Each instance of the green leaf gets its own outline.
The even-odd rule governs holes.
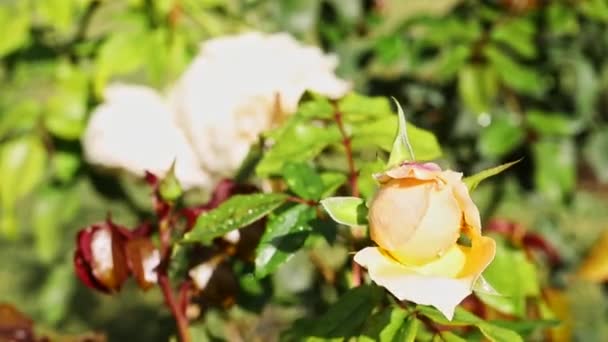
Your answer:
[[[2,207],[2,229],[7,236],[14,237],[16,233],[16,224],[14,216],[15,205],[17,201],[30,192],[43,178],[46,168],[46,151],[42,143],[35,137],[31,136],[27,136],[3,143],[0,147],[0,203]]]
[[[504,313],[518,316],[519,317],[525,317],[525,312],[526,298],[531,297],[538,296],[540,290],[539,287],[537,273],[534,264],[529,261],[526,255],[523,251],[509,247],[502,239],[496,238],[497,246],[496,255],[493,261],[484,272],[483,275],[487,282],[501,295],[490,295],[482,293],[477,293],[477,296],[486,304]]]
[[[275,271],[282,263],[286,261],[301,247],[311,230],[308,222],[316,217],[314,208],[302,204],[298,204],[280,213],[271,214],[265,231],[256,250],[255,267],[255,271],[256,277],[263,277]]]
[[[397,133],[394,139],[392,147],[387,165],[388,168],[398,165],[406,161],[412,161],[416,160],[413,149],[410,143],[409,138],[407,134],[407,129],[405,115],[399,103],[394,99],[396,105],[398,109],[398,128]]]
[[[297,163],[289,162],[284,165],[282,173],[285,180],[290,190],[291,190],[297,195],[305,199],[316,200],[320,199],[325,187],[321,177],[312,166],[311,167],[308,163],[302,162]]]
[[[448,320],[442,313],[432,306],[416,305],[416,311],[425,316],[429,318],[433,321],[440,324],[448,326],[458,326],[475,325],[483,321],[482,319],[467,311],[459,307],[456,308],[454,316],[452,320]]]
[[[0,39],[0,58],[20,48],[29,42],[30,16],[29,10],[23,7],[28,5],[26,2],[19,2],[19,6],[7,6],[3,4],[0,4],[0,31],[11,34],[4,34],[2,39]]]
[[[550,320],[546,319],[538,320],[526,318],[526,319],[518,321],[502,320],[493,320],[489,322],[493,325],[497,326],[514,331],[521,335],[529,335],[540,329],[545,329],[555,327],[559,325],[561,321],[555,320]]]
[[[514,117],[495,116],[489,126],[482,130],[478,142],[478,149],[483,156],[494,158],[502,157],[512,151],[524,142],[525,132]]]
[[[378,341],[384,342],[397,341],[396,338],[405,322],[408,312],[403,309],[396,306],[391,306],[385,308],[369,317],[361,334],[358,339],[359,342]]]
[[[477,323],[477,326],[484,336],[488,338],[491,342],[523,342],[522,337],[514,331],[504,328],[485,322]]]
[[[58,323],[66,317],[69,313],[69,303],[72,298],[76,283],[72,280],[73,274],[72,264],[68,263],[52,269],[42,284],[43,285],[38,295],[37,300],[44,322],[53,325]]]
[[[376,146],[387,152],[391,152],[398,126],[398,118],[394,114],[383,118],[371,121],[366,121],[354,124],[352,128],[352,143],[353,149],[358,150],[368,149],[372,146]],[[442,155],[441,148],[434,134],[431,132],[418,127],[408,122],[407,124],[407,134],[409,138],[417,160],[419,161],[436,159]]]
[[[183,242],[194,242],[209,243],[215,238],[223,235],[232,230],[244,227],[260,219],[278,207],[286,201],[287,197],[285,194],[273,193],[259,193],[247,195],[235,195],[215,209],[200,215],[195,224],[193,229],[184,236]]]
[[[514,331],[501,327],[497,326],[485,321],[473,314],[459,307],[456,308],[455,315],[451,321],[447,320],[437,309],[427,306],[418,305],[416,309],[419,313],[427,317],[433,321],[442,325],[453,326],[476,326],[484,336],[494,342],[498,342],[523,341],[520,335]]]
[[[562,200],[575,189],[576,183],[576,152],[574,144],[571,140],[554,140],[546,138],[539,141],[533,145],[534,168],[534,179],[537,189],[549,199],[554,201],[558,201]]]
[[[415,342],[420,324],[420,320],[413,316],[409,316],[403,323],[397,332],[397,333],[392,339],[386,341],[401,342]]]
[[[54,94],[48,101],[45,107],[45,114],[44,119],[45,127],[54,135],[66,140],[78,140],[83,132],[86,122],[88,91],[88,81],[86,75],[76,68],[66,63],[62,63],[57,66],[56,75],[57,82],[54,86]]]
[[[460,69],[458,76],[458,84],[459,96],[467,108],[473,113],[478,115],[484,113],[488,113],[498,91],[498,84],[496,74],[494,70],[488,66],[476,65],[467,65]]]
[[[303,102],[299,105],[297,111],[295,115],[303,118],[310,119],[329,119],[333,117],[334,113],[334,109],[332,105],[327,98],[314,94],[308,93],[303,96],[310,94],[312,98],[311,100]]]
[[[296,321],[292,328],[282,337],[282,341],[299,341],[314,340],[315,338],[344,340],[352,336],[356,335],[370,315],[373,309],[383,297],[383,291],[377,287],[364,285],[350,290],[346,293],[334,304],[329,309],[326,313],[313,319]]]
[[[322,200],[321,203],[326,212],[328,213],[335,222],[349,226],[361,226],[367,224],[367,208],[363,199],[356,197],[331,197]]]
[[[323,185],[324,189],[320,197],[323,198],[331,196],[347,181],[347,177],[343,174],[338,172],[325,172],[320,175]]]
[[[535,32],[535,28],[534,25],[529,17],[516,17],[516,19],[512,19],[501,24],[496,25],[491,34],[491,39],[497,42],[504,43],[525,58],[534,58],[537,54],[535,42],[533,40]]]
[[[484,53],[488,59],[501,80],[505,84],[513,89],[532,96],[541,96],[545,92],[547,87],[546,83],[539,72],[533,68],[522,65],[516,62],[497,48],[491,45],[490,45],[485,48]]]
[[[466,177],[462,180],[466,184],[469,191],[473,191],[479,184],[479,183],[488,178],[498,174],[504,171],[515,164],[521,161],[521,158],[519,160],[507,163],[488,169],[482,171],[471,176]]]
[[[466,45],[457,45],[456,47],[441,50],[438,56],[425,62],[422,66],[414,71],[419,78],[426,79],[436,82],[449,82],[467,62],[470,58],[471,52],[471,47]]]
[[[34,236],[34,249],[40,261],[48,264],[52,263],[59,254],[62,244],[62,239],[64,232],[64,225],[68,223],[77,213],[80,206],[80,198],[73,192],[68,189],[46,188],[37,193],[36,200],[33,204],[31,211],[31,220]]]
[[[77,4],[75,0],[46,0],[42,1],[36,2],[37,15],[39,15],[41,20],[45,22],[45,24],[51,26],[56,30],[63,34],[69,33],[69,30],[74,23],[72,23]]]
[[[570,136],[576,134],[583,128],[581,121],[572,119],[567,117],[562,113],[551,113],[537,110],[526,111],[525,119],[527,124],[540,134],[545,135],[555,135]]]
[[[81,160],[80,155],[75,153],[64,151],[58,150],[53,153],[52,158],[52,164],[54,176],[56,178],[61,182],[66,183],[73,179],[81,164]]]
[[[338,102],[338,107],[343,116],[344,120],[347,122],[354,122],[371,119],[375,119],[392,114],[392,111],[388,99],[384,97],[371,97],[365,96],[355,93],[350,93]]]
[[[365,199],[369,199],[376,191],[378,187],[378,182],[374,179],[373,174],[380,172],[386,169],[386,165],[384,161],[377,159],[376,161],[364,163],[359,169],[360,170],[358,180],[357,180],[359,189],[361,194]]]
[[[586,159],[598,179],[603,183],[608,183],[608,153],[605,152],[608,151],[608,126],[600,127],[600,128],[589,136],[587,141],[585,144],[583,152]]]
[[[440,333],[441,337],[440,341],[447,342],[464,342],[468,341],[466,339],[459,336],[452,332],[448,331],[441,331]]]
[[[260,176],[266,176],[280,173],[284,165],[287,161],[294,162],[302,162],[312,160],[328,146],[342,140],[339,130],[335,126],[321,127],[308,123],[303,123],[299,121],[294,121],[285,128],[277,138],[276,142],[264,156],[256,168],[256,173]]]

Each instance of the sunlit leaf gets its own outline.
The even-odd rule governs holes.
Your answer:
[[[289,188],[297,195],[305,199],[317,200],[320,199],[325,187],[322,178],[308,163],[296,163],[288,162],[283,168],[282,174]]]
[[[521,161],[521,159],[519,160],[507,163],[488,169],[482,171],[474,175],[463,178],[463,182],[468,186],[469,191],[473,191],[479,184],[479,183],[488,178],[498,174],[502,172]]]
[[[356,197],[332,197],[321,200],[321,203],[326,212],[330,215],[332,219],[338,223],[350,226],[359,226],[367,224],[367,209],[363,199]]]
[[[255,273],[257,277],[263,277],[270,273],[272,273],[296,251],[303,243],[311,229],[307,222],[315,218],[315,210],[310,206],[299,204],[288,209],[280,213],[272,214],[269,219],[266,229],[256,250],[256,257],[255,261],[256,269]]]
[[[261,176],[280,173],[283,167],[286,162],[300,162],[312,160],[328,146],[341,141],[341,136],[337,128],[333,126],[325,128],[299,122],[296,123],[286,128],[277,139],[276,143],[265,154],[259,163],[256,168],[256,173]]]
[[[230,231],[247,226],[263,217],[286,201],[287,197],[285,194],[273,193],[266,194],[262,193],[247,195],[236,195],[232,197],[215,209],[200,215],[197,220],[193,229],[184,236],[183,242],[194,242],[209,243],[215,238],[221,236]]]
[[[391,152],[398,126],[398,118],[392,115],[369,122],[362,122],[353,126],[352,144],[354,149],[358,150],[363,149],[368,149],[372,146],[376,146],[387,152]],[[406,123],[408,136],[417,161],[436,159],[441,156],[442,152],[437,139],[433,133],[418,127],[408,122]]]
[[[46,169],[46,152],[44,147],[41,142],[35,137],[31,136],[17,139],[3,143],[0,147],[0,203],[3,212],[2,219],[2,231],[9,236],[15,237],[16,231],[16,223],[14,219],[15,202],[28,193],[41,181]]]

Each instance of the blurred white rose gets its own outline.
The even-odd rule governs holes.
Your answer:
[[[351,85],[335,76],[336,57],[324,54],[318,47],[302,45],[287,34],[246,33],[239,35],[212,39],[203,43],[199,54],[170,91],[167,101],[152,89],[141,86],[113,85],[106,90],[104,103],[95,109],[83,139],[86,159],[92,163],[113,168],[120,168],[142,176],[145,169],[162,176],[168,170],[173,160],[177,160],[176,175],[184,188],[200,187],[209,188],[221,178],[232,176],[245,157],[251,144],[255,142],[261,133],[280,123],[285,115],[295,112],[300,97],[307,90],[335,98],[345,95]]]
[[[203,43],[199,53],[171,92],[170,97],[180,124],[190,139],[203,167],[209,174],[219,177],[232,175],[242,162],[251,144],[255,142],[259,134],[279,123],[283,115],[295,112],[298,101],[305,91],[310,90],[334,98],[343,96],[350,89],[348,83],[336,77],[334,73],[337,63],[337,57],[326,55],[317,47],[303,45],[287,34],[265,34],[255,32],[209,40]]]
[[[186,188],[210,186],[210,178],[201,170],[196,156],[182,131],[173,123],[173,116],[164,99],[150,87],[116,84],[108,87],[105,91],[105,102],[96,108],[93,112],[83,137],[84,156],[89,162],[109,168],[122,169],[143,177],[146,170],[162,176],[170,167],[173,161],[176,161],[175,173],[181,184]]]

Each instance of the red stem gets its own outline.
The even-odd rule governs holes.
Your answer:
[[[165,302],[169,307],[173,315],[177,325],[178,334],[180,342],[191,342],[188,326],[188,321],[184,311],[176,300],[167,275],[166,270],[162,270],[158,276],[158,283],[161,290],[165,299]]]
[[[342,136],[342,142],[344,146],[350,175],[349,180],[352,193],[352,196],[359,197],[359,191],[357,183],[358,174],[355,167],[354,162],[352,150],[352,143],[351,139],[347,134],[345,130],[342,118],[342,114],[337,107],[337,105],[334,105],[334,119]]]
[[[349,171],[349,182],[352,194],[355,197],[359,197],[359,190],[357,182],[358,178],[358,173],[355,167],[352,149],[352,142],[345,129],[342,118],[342,113],[334,102],[334,119],[341,134],[347,160]],[[354,286],[357,287],[361,285],[363,272],[361,266],[352,260],[351,268],[352,270],[352,281]],[[356,235],[353,238],[357,239],[361,237]]]
[[[165,301],[171,312],[176,322],[178,335],[181,342],[191,342],[191,339],[188,326],[188,320],[185,314],[185,310],[184,297],[187,298],[187,294],[188,286],[180,288],[180,295],[179,301],[177,301],[168,276],[167,271],[171,255],[171,215],[172,211],[170,209],[160,220],[159,226],[160,242],[161,256],[162,256],[160,265],[158,269],[158,284],[164,297]]]

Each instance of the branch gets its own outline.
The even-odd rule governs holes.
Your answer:
[[[350,175],[349,180],[352,193],[352,196],[359,197],[359,191],[357,183],[358,173],[355,168],[352,150],[352,146],[351,139],[347,134],[345,130],[342,118],[342,114],[334,102],[334,119],[342,136],[342,142],[344,146]]]

